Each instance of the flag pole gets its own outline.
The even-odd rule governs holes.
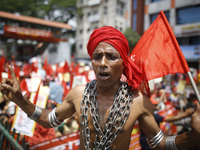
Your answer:
[[[200,97],[199,92],[193,78],[190,71],[188,72],[187,73],[187,74],[189,78],[195,93],[197,97],[199,104],[200,102]]]

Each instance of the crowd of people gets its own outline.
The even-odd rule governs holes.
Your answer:
[[[148,83],[151,84],[151,91],[150,99],[155,108],[154,115],[156,122],[157,120],[158,126],[162,122],[171,122],[175,125],[180,127],[177,134],[180,134],[187,131],[191,130],[191,118],[190,116],[194,110],[196,106],[195,104],[197,100],[196,96],[190,86],[190,82],[186,80],[187,76],[183,74],[178,73],[174,74],[171,74],[162,78],[157,81],[153,80]],[[53,129],[43,128],[41,125],[37,124],[35,130],[34,136],[31,138],[27,138],[30,145],[33,145],[46,140],[57,137],[74,132],[77,132],[79,129],[79,125],[77,121],[77,115],[73,115],[73,116],[69,118],[64,120],[62,124],[57,127]],[[17,105],[13,102],[8,100],[6,96],[0,93],[0,118],[3,122],[3,125],[7,121],[10,125],[14,122],[15,112]],[[58,76],[55,76],[55,73],[49,76],[43,68],[41,72],[41,66],[40,64],[38,72],[33,72],[34,70],[26,75],[20,76],[20,82],[25,78],[31,78],[31,74],[39,73],[44,85],[49,85],[49,81],[59,81]],[[167,118],[164,116],[160,116],[159,112],[167,109],[166,105],[171,104],[178,111],[178,115],[174,119],[173,117]],[[146,150],[151,149],[147,144],[146,137],[141,130],[140,143],[142,150]],[[46,109],[51,110],[59,104],[54,100],[48,98],[46,106]],[[81,71],[75,71],[74,75],[86,74],[83,69],[85,66],[78,64],[76,69]],[[66,87],[70,89],[72,82],[70,80],[66,83]],[[87,81],[89,81],[89,77],[86,75]],[[67,93],[63,94],[63,99]],[[69,67],[70,71],[73,68]],[[27,64],[31,67],[33,65]],[[178,88],[182,89],[180,92]],[[22,66],[22,72],[24,67]],[[30,96],[30,92],[29,94],[26,96]],[[24,66],[27,66],[25,63]],[[153,82],[153,88],[152,86]]]
[[[78,63],[72,62],[70,66],[68,66],[67,62],[62,63],[61,67],[58,68],[58,64],[49,65],[45,68],[44,64],[32,63],[19,63],[22,64],[18,66],[19,62],[14,60],[9,61],[5,60],[3,65],[0,62],[2,69],[1,71],[2,77],[6,77],[11,78],[8,69],[6,65],[10,64],[14,68],[18,69],[14,69],[16,75],[19,75],[18,78],[22,92],[29,100],[30,98],[31,92],[35,93],[36,91],[29,90],[28,86],[25,80],[33,78],[38,77],[40,78],[43,85],[49,87],[50,82],[55,82],[60,83],[61,87],[63,88],[62,99],[63,100],[72,87],[73,76],[84,76],[84,81],[79,83],[87,82],[91,80],[93,75],[92,70],[89,64],[87,66],[84,62]],[[24,136],[21,133],[20,140],[24,137],[26,138],[26,142],[28,142],[30,146],[52,138],[59,137],[63,135],[79,131],[79,126],[77,120],[77,115],[75,114],[69,118],[64,120],[62,124],[55,128],[45,128],[40,125],[36,123],[35,131],[34,132],[33,137]],[[7,123],[12,125],[16,115],[16,111],[17,105],[13,102],[8,99],[5,95],[0,92],[0,119],[3,125],[7,122]],[[54,108],[58,106],[60,103],[51,97],[51,91],[47,100],[45,109],[50,110],[50,111]],[[70,77],[67,79],[63,79],[67,75]],[[54,66],[57,66],[55,72],[53,69]],[[26,85],[24,88],[24,81]],[[0,61],[3,57],[0,57]]]
[[[87,47],[92,63],[96,79],[90,81],[86,71],[79,72],[81,65],[72,66],[70,70],[66,64],[56,71],[64,74],[68,69],[70,72],[70,82],[66,84],[65,80],[62,80],[64,90],[63,95],[63,101],[55,107],[50,104],[53,101],[49,99],[45,109],[37,106],[29,100],[28,90],[23,94],[20,87],[21,78],[19,73],[19,69],[14,65],[8,67],[8,77],[1,81],[1,90],[4,104],[6,104],[12,101],[20,107],[27,115],[31,119],[37,122],[36,130],[41,127],[45,129],[54,131],[56,137],[65,134],[69,134],[68,129],[74,131],[80,130],[80,149],[129,149],[131,134],[136,121],[138,120],[141,131],[145,134],[147,140],[151,148],[165,149],[169,150],[174,149],[187,149],[198,145],[200,140],[199,116],[200,112],[200,108],[198,103],[190,109],[197,100],[193,94],[191,89],[187,89],[187,76],[182,74],[175,74],[166,76],[159,82],[155,84],[149,83],[151,88],[150,97],[146,94],[138,89],[143,80],[141,71],[131,59],[127,56],[129,52],[128,42],[123,34],[118,30],[109,26],[105,26],[94,30],[90,37]],[[179,125],[187,117],[191,118],[189,122],[191,128],[187,131],[182,131],[182,134],[172,135],[166,135],[159,127],[159,122],[166,121]],[[44,65],[39,69],[43,69],[42,80],[44,85],[48,86],[49,82],[56,80],[57,75],[53,71],[45,59]],[[157,123],[153,115],[167,109],[168,104],[179,111],[177,115],[172,118],[160,116]],[[74,77],[76,72],[85,76],[88,84],[72,87]],[[37,68],[33,65],[27,64],[23,72],[30,78],[32,74],[27,72],[30,70],[36,73]],[[127,78],[127,82],[120,81],[122,74]],[[7,113],[5,105],[3,105],[1,112]],[[76,123],[77,119],[80,125]],[[52,135],[53,131],[48,134]],[[46,131],[42,133],[47,134]],[[10,114],[12,116],[16,114]]]

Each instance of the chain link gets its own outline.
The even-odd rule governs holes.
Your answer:
[[[81,102],[81,109],[82,113],[80,117],[80,122],[82,129],[82,136],[84,144],[86,150],[91,150],[90,147],[90,130],[88,126],[88,119],[89,111],[93,122],[93,126],[94,126],[96,132],[95,139],[92,144],[93,147],[92,150],[103,150],[101,149],[110,150],[111,145],[123,128],[130,113],[133,96],[133,94],[130,86],[125,82],[120,81],[120,86],[114,100],[113,105],[112,105],[108,116],[105,122],[105,127],[103,131],[102,130],[99,124],[98,105],[97,101],[96,100],[97,93],[96,86],[96,80],[94,80],[89,83],[87,83],[86,87],[83,93],[83,98]]]

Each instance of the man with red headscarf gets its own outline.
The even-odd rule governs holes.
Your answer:
[[[153,114],[153,107],[149,97],[138,89],[141,82],[141,73],[137,66],[127,57],[129,51],[128,42],[122,33],[113,27],[105,26],[94,30],[90,37],[87,47],[92,63],[96,77],[96,79],[85,85],[76,86],[70,91],[61,105],[51,111],[45,110],[32,104],[31,102],[22,97],[19,84],[12,68],[9,65],[9,69],[11,73],[12,79],[3,79],[2,84],[1,92],[7,95],[7,97],[18,105],[26,112],[29,117],[45,127],[54,127],[60,124],[65,119],[70,117],[76,112],[79,119],[80,127],[80,150],[100,149],[104,150],[105,149],[125,150],[129,149],[131,133],[135,123],[138,119],[141,128],[148,138],[149,145],[153,148],[160,149],[174,150],[179,149],[183,150],[192,147],[200,142],[200,106],[197,104],[196,110],[192,116],[192,130],[181,135],[175,136],[164,136],[154,119]],[[122,73],[127,78],[127,82],[120,81]]]

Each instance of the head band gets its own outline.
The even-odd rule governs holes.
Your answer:
[[[141,77],[141,72],[138,67],[134,63],[128,56],[129,52],[129,47],[128,42],[125,36],[118,30],[110,26],[105,26],[94,30],[90,37],[87,46],[88,53],[90,56],[92,60],[92,55],[95,49],[100,42],[103,42],[111,44],[120,54],[123,60],[124,65],[125,67],[123,71],[123,73],[126,77],[128,81],[128,84],[134,89],[138,87],[141,83],[142,78]]]

